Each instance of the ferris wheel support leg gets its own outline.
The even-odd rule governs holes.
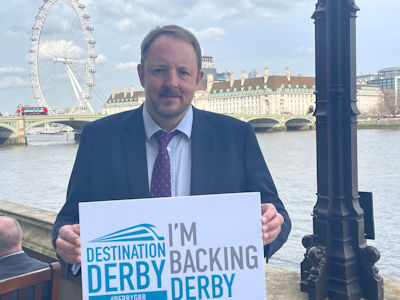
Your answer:
[[[93,108],[89,102],[89,101],[86,100],[86,104],[89,109],[92,113],[94,113],[94,109]]]
[[[74,74],[72,69],[70,68],[68,64],[65,64],[66,69],[73,88],[77,99],[77,104],[73,109],[73,111],[75,111],[77,107],[85,107],[89,109],[93,114],[94,112],[94,111],[89,102],[85,99],[83,99],[83,95],[82,88],[79,83]]]
[[[78,103],[80,103],[80,101],[79,93],[80,92],[83,90],[79,87],[81,86],[76,82],[76,79],[73,74],[71,70],[67,64],[65,64],[66,70],[72,86]],[[79,92],[77,91],[79,90]]]

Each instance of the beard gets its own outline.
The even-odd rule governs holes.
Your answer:
[[[172,89],[164,88],[158,95],[157,100],[150,97],[147,97],[152,108],[157,114],[163,118],[175,118],[180,116],[187,110],[191,103],[191,101],[185,102],[180,92]],[[176,100],[170,100],[166,99],[168,97],[175,97],[179,99],[179,104],[177,108],[171,109],[167,108],[170,106],[176,106]],[[162,103],[161,98],[165,99]]]

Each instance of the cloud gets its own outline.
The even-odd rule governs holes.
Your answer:
[[[117,30],[122,31],[128,31],[130,29],[134,29],[136,27],[132,20],[132,19],[127,18],[123,18],[123,19],[116,22],[115,25],[117,29]]]
[[[225,19],[238,17],[241,13],[236,7],[228,7],[227,9],[223,10],[218,10],[215,15],[215,19],[217,20],[221,20]]]
[[[21,73],[25,71],[25,69],[21,67],[7,66],[3,66],[5,67],[0,67],[0,74],[18,73]]]
[[[39,57],[43,59],[52,59],[56,57],[61,58],[76,59],[81,58],[84,54],[84,50],[80,47],[76,45],[73,41],[61,40],[51,40],[49,41],[45,41],[40,44],[39,53]]]
[[[128,70],[134,72],[138,69],[137,68],[138,62],[133,61],[131,62],[123,63],[119,63],[115,68],[115,69],[120,70]]]
[[[106,26],[106,29],[114,28],[120,32],[128,33],[132,31],[140,31],[144,28],[153,27],[157,25],[169,23],[176,21],[177,17],[181,17],[185,14],[186,6],[179,3],[178,5],[173,2],[166,0],[161,0],[157,1],[151,0],[139,0],[135,1],[127,0],[105,0],[99,1],[91,0],[87,0],[87,7],[90,7],[90,13],[93,17],[92,20],[101,20],[102,25]],[[187,0],[187,2],[192,2],[195,0]],[[164,9],[168,6],[168,10]],[[190,3],[188,6],[191,7]]]
[[[222,0],[216,1],[207,0],[196,3],[193,3],[192,7],[187,7],[187,12],[188,18],[196,18],[197,15],[206,16],[215,21],[236,21],[246,19],[251,21],[259,18],[266,19],[272,19],[281,18],[290,12],[299,8],[299,6],[306,5],[314,6],[314,0],[293,0],[289,1],[273,0],[236,0],[233,6],[231,0]],[[183,2],[182,5],[186,5]]]
[[[209,39],[218,40],[225,32],[222,28],[216,27],[209,27],[202,30],[198,31],[195,32],[195,35],[200,39]]]
[[[1,79],[0,80],[0,88],[20,87],[24,86],[28,86],[30,85],[30,81],[22,79],[21,77],[15,76],[8,76]]]
[[[312,55],[315,51],[315,48],[311,46],[305,47],[307,46],[301,45],[295,50],[295,51],[299,53],[312,53]]]
[[[22,33],[18,31],[10,30],[6,30],[6,35],[7,37],[16,38],[22,36]]]
[[[132,46],[131,44],[126,44],[124,45],[123,45],[119,48],[123,51],[127,50],[133,47]]]
[[[312,9],[315,4],[315,0],[293,0],[289,1],[275,0],[235,0],[233,4],[231,0],[205,0],[201,1],[195,0],[138,0],[134,1],[128,0],[86,0],[87,12],[92,16],[91,20],[93,24],[99,23],[107,30],[111,30],[111,27],[120,32],[128,33],[131,31],[136,33],[141,32],[144,27],[146,31],[156,25],[162,25],[174,23],[183,24],[190,22],[191,26],[196,27],[206,26],[212,21],[221,21],[225,20],[236,21],[243,19],[247,19],[252,20],[256,18],[270,19],[279,17],[299,8],[301,5],[310,5]]]
[[[106,57],[102,54],[99,54],[96,59],[96,63],[101,63],[106,62],[108,61]]]
[[[26,35],[31,33],[31,27],[32,25],[30,21],[28,25],[25,20],[25,22],[24,22],[17,24],[12,24],[8,25],[6,31],[5,29],[6,36],[12,38],[16,38],[25,37]]]

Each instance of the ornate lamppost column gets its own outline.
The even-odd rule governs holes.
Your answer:
[[[381,255],[375,248],[367,245],[365,235],[364,211],[360,205],[360,195],[358,189],[357,160],[357,116],[359,112],[356,105],[356,47],[355,20],[358,9],[353,0],[319,0],[312,17],[315,21],[316,93],[316,111],[317,171],[317,202],[313,211],[313,234],[303,238],[303,245],[307,248],[305,258],[301,264],[301,290],[309,293],[309,299],[324,299],[328,297],[333,300],[340,299],[383,299],[383,281],[374,265]],[[373,195],[369,193],[371,200]]]

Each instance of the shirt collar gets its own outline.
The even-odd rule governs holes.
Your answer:
[[[152,118],[147,110],[146,105],[143,105],[143,115],[144,127],[147,140],[150,140],[153,135],[160,130],[163,130],[159,126]],[[188,110],[183,118],[178,124],[174,130],[178,130],[186,135],[188,139],[190,139],[192,130],[193,118],[193,109],[191,105],[190,106]]]

